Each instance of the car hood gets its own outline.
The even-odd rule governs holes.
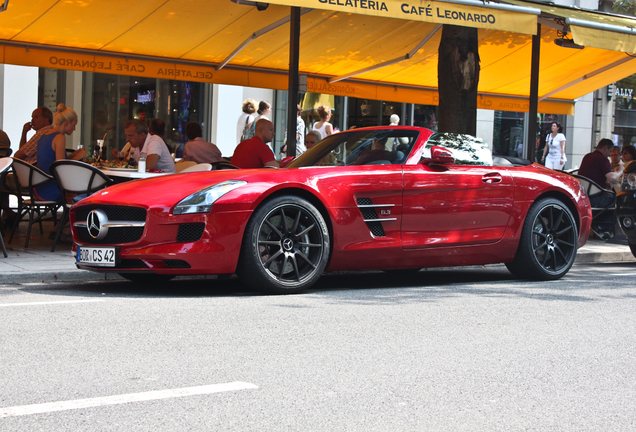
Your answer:
[[[94,194],[79,202],[76,207],[86,205],[115,203],[119,205],[128,205],[150,207],[170,207],[190,195],[204,188],[229,180],[244,180],[248,182],[273,182],[276,176],[281,171],[273,169],[243,169],[239,170],[229,170],[168,175],[154,178],[132,181],[115,185]]]

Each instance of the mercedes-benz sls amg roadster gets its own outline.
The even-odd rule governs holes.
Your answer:
[[[414,269],[504,263],[515,277],[539,280],[554,280],[566,274],[575,260],[577,248],[585,244],[591,224],[591,207],[587,196],[577,179],[519,158],[492,155],[490,148],[482,141],[466,135],[440,134],[418,127],[374,127],[347,131],[331,135],[281,169],[231,169],[170,175],[115,185],[84,199],[71,208],[70,217],[77,267],[100,272],[115,272],[132,281],[151,282],[168,280],[178,275],[236,275],[251,289],[273,293],[295,293],[310,288],[325,271]]]

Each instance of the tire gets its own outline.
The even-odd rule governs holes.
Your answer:
[[[169,281],[175,277],[174,275],[169,275],[159,274],[147,272],[148,273],[119,273],[120,276],[130,281],[140,284],[148,285],[153,284],[160,284],[165,283]]]
[[[282,196],[266,202],[254,212],[247,225],[244,236],[237,271],[239,278],[246,286],[257,291],[278,294],[288,294],[301,292],[314,284],[324,271],[329,257],[330,241],[327,226],[321,213],[309,202],[301,198],[292,196]]]
[[[519,246],[513,262],[505,264],[510,272],[516,277],[537,280],[553,280],[561,278],[569,271],[576,257],[578,238],[578,230],[571,212],[561,201],[553,198],[546,198],[538,201],[530,208],[523,226]]]
[[[629,246],[633,256],[636,258],[636,244],[633,244],[629,243]]]

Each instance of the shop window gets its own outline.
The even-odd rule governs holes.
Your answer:
[[[439,131],[438,130],[437,123],[437,106],[415,104],[414,106],[413,125],[416,126],[427,128],[435,132]],[[409,124],[407,123],[401,123],[404,124]]]
[[[615,109],[614,126],[613,131],[615,144],[620,146],[636,144],[636,101],[634,100],[636,85],[636,75],[632,75],[617,82],[614,89]]]
[[[130,119],[139,119],[148,124],[157,117],[166,123],[164,140],[172,152],[179,154],[187,140],[184,133],[186,124],[190,121],[197,121],[204,126],[202,113],[203,105],[202,96],[204,84],[191,82],[148,78],[86,73],[85,101],[92,101],[84,110],[86,124],[90,124],[90,131],[86,137],[90,142],[87,147],[91,151],[99,140],[104,139],[108,155],[113,148],[121,149],[126,143],[124,127]]]

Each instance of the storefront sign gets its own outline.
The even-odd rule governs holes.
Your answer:
[[[634,89],[630,88],[618,88],[617,86],[615,94],[618,97],[623,97],[627,98],[628,97],[632,97],[632,94]]]
[[[414,21],[421,21],[439,24],[451,24],[460,26],[509,31],[527,34],[536,34],[537,25],[537,19],[536,15],[491,7],[484,7],[438,1],[427,2],[408,0],[310,0],[267,0],[263,2],[280,5],[329,10],[390,18],[396,18]]]

